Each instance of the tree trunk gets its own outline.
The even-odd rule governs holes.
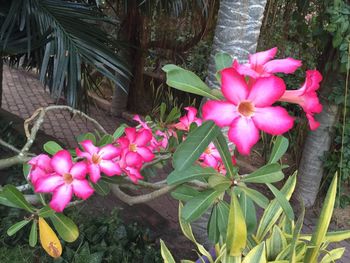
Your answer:
[[[221,0],[220,5],[217,24],[214,37],[212,50],[209,63],[209,70],[207,81],[210,87],[218,87],[218,84],[216,80],[215,55],[219,52],[227,52],[240,62],[243,63],[247,61],[248,54],[253,53],[256,51],[261,25],[266,4],[266,0],[246,0],[242,1],[226,0]]]
[[[219,52],[226,52],[242,63],[247,62],[248,54],[256,52],[257,45],[261,26],[266,3],[266,0],[246,0],[242,1],[226,0],[221,0],[220,5],[217,24],[214,37],[212,50],[209,62],[207,84],[212,88],[218,88],[218,84],[215,76],[216,72],[215,61],[215,55]],[[193,230],[198,241],[202,244],[207,247],[211,246],[207,236],[207,224],[211,211],[207,211],[203,216],[192,224]]]
[[[1,56],[0,57],[0,109],[2,106],[2,102],[3,86],[3,60]]]

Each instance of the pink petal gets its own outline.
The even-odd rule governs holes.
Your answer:
[[[89,176],[90,178],[93,183],[97,183],[97,182],[100,178],[101,177],[100,172],[101,174],[100,167],[100,166],[96,164],[90,164],[89,166],[88,164],[88,168]]]
[[[133,118],[133,120],[137,121],[144,129],[150,130],[150,129],[146,122],[142,121],[139,115],[135,115]]]
[[[187,113],[187,117],[189,124],[193,122],[195,119],[197,113],[197,109],[193,107],[185,107],[185,110],[189,111]]]
[[[76,153],[78,157],[86,158],[87,160],[91,160],[92,156],[91,154],[87,152],[83,152],[78,148],[76,148]]]
[[[302,64],[303,63],[299,60],[296,60],[292,58],[287,58],[285,59],[278,59],[267,62],[264,66],[264,70],[271,73],[284,73],[288,74],[290,73],[294,73],[296,69],[298,69]]]
[[[315,117],[311,114],[307,113],[306,116],[309,122],[310,131],[311,130],[316,130],[320,125],[320,123],[313,118]]]
[[[75,179],[81,179],[85,178],[86,175],[88,171],[88,168],[85,162],[81,161],[76,163],[75,163],[72,168],[71,167],[70,173],[73,177]]]
[[[239,75],[235,69],[231,68],[227,68],[221,71],[221,83],[222,81],[221,88],[223,94],[229,101],[236,105],[241,101],[246,99],[248,95],[248,88],[244,76]]]
[[[293,117],[289,116],[288,112],[282,107],[267,107],[263,108],[256,108],[256,112],[252,118],[255,124],[259,129],[264,131],[272,135],[281,135],[289,130],[293,127],[294,119]]]
[[[132,152],[128,152],[125,157],[126,164],[127,166],[131,166],[140,165],[138,164],[142,163],[142,158],[138,153]]]
[[[136,138],[134,142],[137,146],[145,146],[152,138],[152,132],[150,132],[150,131],[145,129],[138,132]]]
[[[284,82],[281,78],[274,76],[269,76],[271,77],[261,78],[257,79],[252,88],[250,92],[247,100],[252,101],[256,107],[261,107],[270,106],[275,102],[284,94],[286,87]]]
[[[67,206],[70,201],[71,200],[73,191],[72,190],[72,185],[69,185],[65,184],[61,186],[53,193],[53,195],[52,199],[50,203],[50,207],[57,212],[62,212],[66,206]]]
[[[244,155],[249,155],[251,149],[253,145],[254,145],[258,142],[259,138],[259,131],[255,125],[252,119],[248,118],[241,117],[235,119],[230,128],[228,134],[230,141],[234,142],[239,152],[240,153]]]
[[[203,106],[202,111],[203,119],[206,120],[213,120],[219,127],[228,126],[233,122],[233,120],[239,116],[237,112],[236,107],[235,105],[229,102],[223,101],[207,101]]]
[[[266,63],[270,60],[274,58],[278,50],[277,51],[277,47],[274,47],[274,48],[264,51],[258,52],[254,54],[249,55],[249,63],[252,65],[262,65]]]
[[[304,87],[305,85],[305,90],[306,92],[315,91],[319,89],[320,83],[322,80],[322,76],[320,72],[316,70],[307,70],[306,73],[306,80],[303,86]]]
[[[62,175],[69,172],[73,164],[72,162],[72,158],[70,154],[67,150],[60,150],[52,157],[51,161],[51,165],[55,171],[57,173],[61,175]]]
[[[49,175],[51,176],[47,176],[39,178],[38,178],[34,185],[35,189],[35,192],[49,193],[54,191],[55,189],[59,187],[63,184],[65,183],[62,176],[54,175]]]
[[[125,170],[125,172],[130,179],[136,184],[139,179],[143,179],[143,177],[138,169],[136,169],[132,167],[127,167]]]
[[[104,146],[100,149],[98,153],[101,157],[103,159],[108,160],[113,159],[120,155],[121,150],[118,148],[110,144],[105,146]]]
[[[50,163],[51,162],[51,158],[47,155],[45,154],[41,154],[37,156],[32,158],[28,163],[29,164],[33,167],[38,167],[43,170],[47,172],[52,172],[53,170]]]
[[[205,163],[209,166],[215,168],[217,167],[218,161],[216,158],[213,158],[215,157],[209,154],[205,154],[204,157],[204,163]]]
[[[38,167],[34,168],[33,167],[28,175],[29,180],[31,181],[33,185],[35,185],[37,180],[42,177],[46,177],[48,175],[45,171]]]
[[[121,148],[128,148],[130,143],[130,142],[126,137],[122,137],[118,139],[118,143],[119,143]]]
[[[84,200],[85,200],[91,196],[94,192],[94,190],[90,185],[87,180],[75,180],[72,182],[72,186],[74,194],[78,197]]]
[[[121,170],[121,169],[118,163],[108,160],[101,160],[100,164],[100,168],[102,172],[108,176],[119,175],[122,173]]]
[[[126,129],[125,127],[125,132],[126,136],[130,143],[133,143],[135,141],[136,137],[136,128],[131,127],[127,127]]]
[[[236,71],[241,75],[244,75],[249,76],[253,78],[257,78],[261,75],[249,66],[251,65],[249,64],[242,64],[244,65],[237,63],[239,62],[235,60],[233,64],[233,68],[237,70]]]
[[[181,130],[187,131],[188,129],[188,125],[186,125],[182,122],[178,122],[180,123],[176,123],[174,126],[176,129]]]
[[[84,148],[83,149],[86,151],[92,155],[93,155],[93,154],[98,152],[99,148],[95,146],[91,140],[85,140],[81,142],[80,141],[80,145]]]
[[[154,155],[151,150],[146,147],[137,147],[137,152],[142,158],[145,162],[147,162],[151,161],[154,157]]]

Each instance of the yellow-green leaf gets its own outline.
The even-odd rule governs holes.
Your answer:
[[[246,245],[247,239],[247,229],[244,216],[238,200],[233,190],[231,193],[231,200],[229,214],[228,222],[227,235],[226,240],[227,250],[230,256],[239,256],[242,252]]]
[[[175,261],[171,253],[165,244],[162,239],[160,239],[161,249],[161,254],[164,261],[164,263],[175,263]]]
[[[257,246],[252,249],[245,257],[243,261],[243,263],[267,263],[266,253],[265,242],[262,242]]]
[[[320,215],[315,232],[313,234],[310,242],[310,246],[307,250],[304,262],[316,262],[317,258],[319,254],[321,245],[326,235],[331,219],[333,212],[336,195],[337,187],[337,172],[332,181],[326,196]]]
[[[345,248],[338,248],[327,252],[327,253],[323,258],[321,262],[322,263],[332,263],[341,258],[343,255],[345,251]]]

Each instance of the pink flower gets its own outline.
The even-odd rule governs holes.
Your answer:
[[[81,162],[73,163],[71,156],[67,150],[60,150],[51,158],[51,165],[54,171],[52,174],[40,178],[35,182],[34,187],[36,192],[47,193],[53,192],[53,196],[49,207],[58,212],[62,212],[72,198],[73,194],[80,198],[85,200],[92,195],[94,191],[85,178],[87,171],[87,167],[85,162]]]
[[[95,183],[99,180],[101,176],[101,171],[108,176],[120,175],[122,171],[118,163],[114,162],[113,159],[120,155],[121,150],[113,145],[107,145],[100,148],[94,146],[91,140],[85,140],[80,143],[83,148],[85,152],[80,151],[80,149],[76,147],[76,152],[78,157],[82,157],[86,158],[88,167],[88,171],[90,176],[91,181]]]
[[[319,71],[315,70],[307,70],[306,73],[306,79],[304,83],[300,89],[296,90],[287,90],[282,96],[279,100],[282,101],[299,104],[303,109],[309,121],[309,126],[312,131],[318,128],[320,124],[313,117],[314,113],[320,113],[322,110],[322,106],[320,103],[316,92],[319,88],[319,84],[322,80],[322,76]]]
[[[285,90],[285,85],[282,79],[272,76],[264,78],[260,78],[249,88],[244,77],[240,75],[232,68],[228,68],[221,71],[222,83],[221,89],[227,101],[207,101],[203,107],[203,116],[205,120],[213,120],[219,127],[230,126],[228,134],[229,139],[235,143],[239,152],[245,155],[249,154],[252,146],[259,140],[259,129],[273,135],[280,135],[292,128],[294,120],[283,107],[272,107],[270,106],[281,97]]]
[[[53,172],[53,169],[50,164],[51,159],[48,155],[44,154],[41,154],[33,158],[27,163],[32,166],[28,175],[29,180],[30,180],[34,185],[37,180],[37,179]]]
[[[118,140],[122,150],[121,166],[133,166],[142,164],[143,162],[147,162],[151,161],[154,157],[154,155],[150,149],[148,145],[153,137],[151,131],[144,129],[139,130],[141,131],[136,131],[136,128],[129,127],[125,129],[125,136],[119,139]]]
[[[216,148],[213,143],[210,143],[206,149],[201,155],[198,160],[202,160],[205,165],[208,166],[215,168],[219,165],[218,164],[221,160],[220,154]]]
[[[194,121],[199,127],[202,123],[202,120],[196,117],[197,111],[197,109],[193,107],[186,107],[184,108],[188,111],[186,115],[185,115],[180,118],[179,119],[180,122],[174,125],[175,128],[179,130],[189,131],[190,127],[190,126]]]
[[[123,169],[126,174],[131,180],[132,181],[135,183],[137,183],[139,179],[140,180],[144,178],[143,177],[140,172],[140,168],[130,167],[126,167]]]
[[[251,77],[255,79],[259,77],[268,77],[276,73],[293,73],[302,64],[300,60],[296,60],[292,58],[278,59],[272,60],[275,56],[277,52],[277,48],[275,47],[269,50],[264,51],[249,55],[249,63],[241,65],[236,61],[234,61],[233,66],[241,75],[246,75]]]

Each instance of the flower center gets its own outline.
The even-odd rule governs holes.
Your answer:
[[[204,153],[209,154],[211,154],[211,149],[208,147],[207,147],[204,152]]]
[[[254,116],[255,108],[252,102],[248,101],[242,101],[238,106],[238,108],[237,109],[240,114],[246,117],[251,117],[253,114]]]
[[[98,154],[94,153],[92,157],[92,159],[91,159],[94,164],[98,164],[99,163],[101,158],[100,157]]]
[[[137,150],[137,145],[135,144],[130,144],[129,147],[129,151],[136,152]]]
[[[66,184],[71,184],[73,180],[73,178],[71,174],[66,173],[66,174],[63,175],[63,178]]]

